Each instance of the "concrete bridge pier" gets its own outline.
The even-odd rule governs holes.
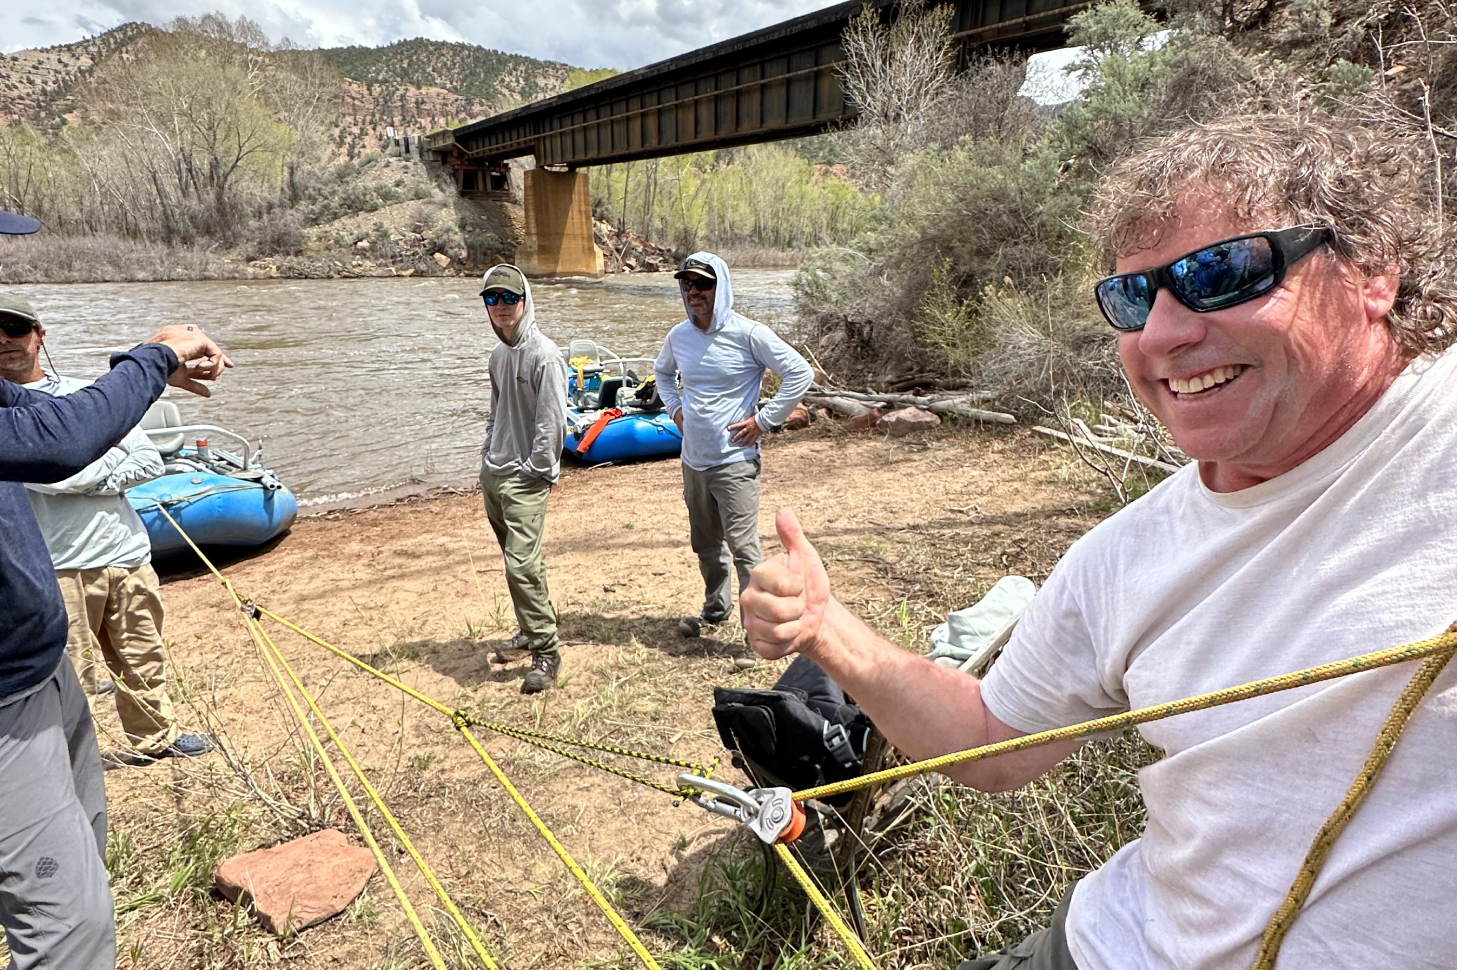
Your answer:
[[[603,255],[595,243],[588,175],[583,171],[557,172],[537,168],[524,171],[523,190],[525,237],[517,252],[516,261],[525,274],[532,277],[551,277],[574,276],[601,277],[604,273]]]

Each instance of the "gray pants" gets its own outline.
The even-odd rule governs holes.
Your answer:
[[[31,694],[0,707],[0,917],[12,956],[11,970],[114,970],[116,957],[112,902],[105,869],[106,805],[102,768],[90,712],[72,664],[64,656],[54,675]]]
[[[957,970],[1078,970],[1068,947],[1065,924],[1073,888],[1069,888],[1054,913],[1047,928],[1032,934],[1016,945],[988,957],[966,960],[959,964]]]
[[[729,616],[732,604],[732,577],[730,563],[737,572],[740,595],[748,585],[751,572],[762,560],[758,529],[761,460],[755,459],[718,466],[699,472],[683,462],[684,497],[689,517],[691,547],[697,556],[705,587],[702,617],[717,622]]]
[[[483,467],[480,477],[486,514],[503,553],[505,577],[512,600],[519,631],[530,638],[529,647],[533,655],[558,656],[557,614],[550,601],[546,567],[542,551],[545,517],[551,482],[522,475],[496,476]]]

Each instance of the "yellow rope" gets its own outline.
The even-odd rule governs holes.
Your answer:
[[[256,647],[262,655],[298,722],[305,732],[362,836],[374,855],[432,963],[439,970],[446,970],[443,960],[415,910],[357,805],[328,756],[325,748],[286,684],[265,643],[269,641],[266,632],[252,615],[242,612],[243,621]],[[223,576],[161,504],[157,502],[157,507],[189,545],[212,574],[219,579],[238,607],[242,607],[244,602],[230,582]]]
[[[830,902],[818,888],[811,877],[793,856],[789,846],[777,842],[773,849],[816,907],[840,937],[859,966],[866,970],[875,970],[874,965],[858,937],[839,915]]]
[[[260,625],[259,628],[272,653],[289,677],[298,693],[305,701],[374,804],[475,952],[487,970],[498,970],[497,965],[488,953],[472,927],[409,838],[394,815],[337,734],[282,653]]]
[[[1457,648],[1457,632],[1445,632],[1438,636],[1212,692],[1126,712],[1077,724],[952,753],[794,792],[795,800],[819,799],[968,763],[1061,741],[1079,739],[1169,717],[1279,692],[1408,661],[1426,658]]]
[[[1344,798],[1316,835],[1287,895],[1272,917],[1264,932],[1253,970],[1273,970],[1280,947],[1308,898],[1310,891],[1339,836],[1373,786],[1416,708],[1442,670],[1451,659],[1457,647],[1449,647],[1424,661],[1403,690],[1387,718],[1367,759]],[[1446,632],[1457,633],[1457,623]]]
[[[350,653],[322,639],[263,607],[252,604],[259,612],[345,660],[361,670],[397,688],[409,696],[458,722],[481,727],[552,752],[560,756],[669,794],[681,797],[693,793],[679,786],[669,786],[602,762],[565,751],[549,742],[575,746],[667,765],[686,768],[703,777],[709,777],[715,765],[706,765],[590,742],[483,721],[447,706],[376,668]]]
[[[374,855],[392,890],[399,901],[415,933],[420,940],[432,965],[437,970],[447,970],[444,961],[410,901],[356,803],[328,756],[324,746],[292,694],[285,686],[284,677],[259,639],[263,632],[257,621],[245,615],[244,620],[298,722],[304,730],[362,836]]]
[[[365,786],[381,812],[394,824],[394,817],[365,778],[285,660],[256,619],[244,607],[254,609],[372,673],[428,706],[446,714],[520,809],[526,815],[600,909],[649,970],[662,970],[635,934],[475,738],[458,713],[397,680],[243,598],[171,516],[158,506],[210,572],[221,581],[242,613],[257,645],[259,635],[268,643],[333,740]],[[285,695],[301,725],[305,728],[354,819],[378,859],[437,970],[446,970],[440,956],[399,884],[322,745],[291,693],[285,689]],[[438,885],[428,867],[399,828],[395,830],[433,887]],[[490,970],[496,969],[462,916],[456,918]],[[264,655],[282,689],[286,682],[266,649]],[[446,900],[453,916],[459,911]]]
[[[472,747],[503,788],[532,823],[618,932],[649,970],[661,970],[660,966],[619,914],[546,825],[476,739],[465,723],[456,722],[457,729]]]

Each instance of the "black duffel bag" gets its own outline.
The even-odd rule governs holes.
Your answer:
[[[784,787],[799,790],[853,777],[861,772],[867,742],[872,726],[868,717],[817,664],[802,655],[796,658],[771,690],[743,690],[715,687],[713,714],[723,745],[733,753],[733,763],[748,774],[759,787]],[[847,805],[853,793],[825,800],[835,806]]]

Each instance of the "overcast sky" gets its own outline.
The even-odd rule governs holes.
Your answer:
[[[633,68],[828,6],[827,0],[503,0],[0,0],[0,50],[9,51],[71,42],[133,20],[163,25],[178,15],[195,16],[218,9],[233,19],[242,14],[259,23],[275,41],[286,37],[304,47],[377,46],[412,37],[469,42],[496,49],[588,67]]]
[[[584,67],[634,68],[829,6],[824,0],[474,0],[121,0],[0,0],[0,52],[73,42],[133,20],[162,25],[180,15],[197,16],[217,9],[233,19],[243,14],[258,23],[276,41],[287,38],[304,47],[379,46],[414,36],[464,42]],[[1025,93],[1043,102],[1060,102],[1072,96],[1077,84],[1059,69],[1071,58],[1066,51],[1034,57]]]

